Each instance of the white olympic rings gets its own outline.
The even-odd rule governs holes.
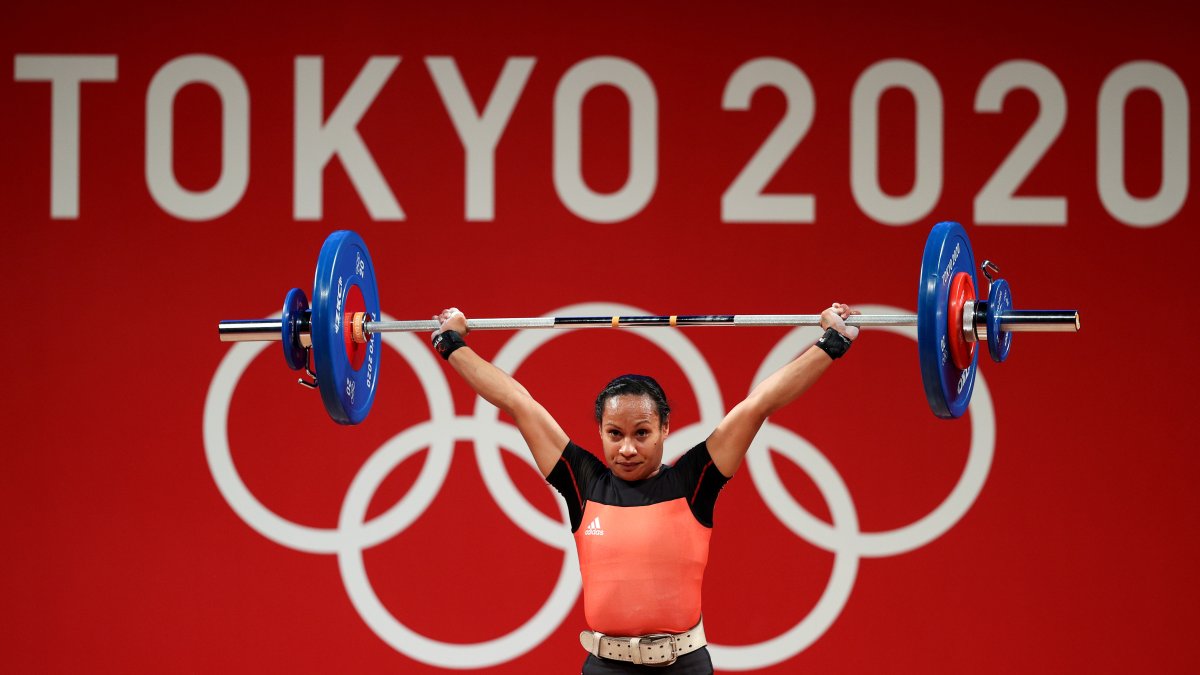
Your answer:
[[[384,342],[400,353],[415,373],[429,401],[430,418],[392,437],[369,458],[352,481],[343,502],[336,528],[315,528],[292,522],[271,511],[250,492],[233,463],[226,424],[234,389],[246,368],[268,345],[242,342],[231,347],[214,374],[204,405],[203,434],[207,461],[217,487],[234,512],[252,528],[275,543],[303,552],[337,555],[341,576],[351,602],[372,631],[395,650],[415,660],[442,668],[482,668],[510,661],[526,653],[557,629],[576,603],[580,590],[577,555],[561,499],[554,493],[564,521],[549,519],[521,495],[503,466],[501,447],[537,469],[515,427],[499,420],[497,409],[477,397],[473,415],[456,415],[443,368],[420,335],[385,332]],[[401,624],[381,603],[369,582],[361,552],[392,538],[415,522],[436,497],[448,473],[456,440],[472,441],[483,481],[502,512],[531,537],[563,552],[563,562],[553,591],[541,609],[521,627],[497,639],[469,644],[435,641]],[[926,545],[952,528],[973,505],[990,470],[995,438],[994,410],[984,378],[978,371],[970,407],[971,445],[964,472],[946,499],[929,514],[906,526],[884,532],[861,532],[854,502],[839,473],[822,453],[792,430],[767,422],[753,443],[745,461],[752,480],[770,511],[798,537],[834,554],[834,565],[826,589],[809,614],[784,633],[756,644],[735,646],[709,645],[715,667],[726,671],[765,668],[791,658],[818,640],[841,614],[855,581],[859,558],[898,555]],[[681,368],[697,400],[700,420],[669,434],[664,460],[669,462],[706,437],[726,413],[712,369],[690,340],[678,331],[633,331],[667,352]],[[772,449],[807,471],[830,509],[832,526],[808,513],[783,486],[771,460]],[[401,462],[424,447],[430,451],[413,486],[394,506],[367,522],[364,516],[379,485]],[[526,331],[516,333],[494,358],[494,364],[513,373],[525,359],[546,342],[571,331]],[[812,327],[791,330],[769,353],[755,376],[755,384],[811,345],[820,333]],[[549,315],[636,315],[649,313],[634,307],[604,303],[592,303],[560,308]],[[861,306],[865,314],[905,312],[888,306]],[[915,327],[887,328],[916,340]]]

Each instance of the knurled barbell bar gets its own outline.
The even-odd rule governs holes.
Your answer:
[[[379,372],[380,336],[382,332],[432,332],[440,326],[435,320],[383,321],[373,267],[363,239],[353,232],[343,230],[332,233],[323,244],[316,268],[312,307],[301,289],[293,288],[286,295],[280,319],[222,320],[218,327],[220,339],[227,342],[281,340],[287,365],[294,370],[305,369],[314,381],[299,381],[320,391],[326,410],[338,424],[356,424],[365,419],[373,402]],[[846,324],[862,327],[916,326],[923,384],[930,407],[939,418],[957,418],[966,411],[972,393],[978,356],[977,343],[986,341],[991,359],[1001,363],[1008,357],[1013,332],[1075,332],[1081,328],[1078,310],[1015,310],[1007,281],[996,276],[1000,270],[988,260],[980,266],[989,282],[988,300],[978,299],[974,256],[965,230],[956,222],[935,224],[927,239],[922,260],[917,314],[855,315]],[[595,316],[468,319],[469,330],[569,329],[594,327],[789,326],[820,326],[820,315],[701,315]]]

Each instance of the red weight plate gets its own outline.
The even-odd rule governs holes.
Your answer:
[[[974,359],[977,342],[973,341],[967,341],[963,329],[963,311],[965,303],[976,299],[975,289],[971,275],[965,272],[959,272],[953,278],[949,293],[947,318],[948,324],[947,339],[954,364],[961,370],[969,369]]]

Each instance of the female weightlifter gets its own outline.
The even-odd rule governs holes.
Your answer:
[[[662,465],[664,442],[670,430],[670,408],[663,390],[652,377],[626,374],[611,381],[598,395],[594,407],[605,461],[574,444],[551,415],[517,381],[469,349],[462,338],[468,331],[466,316],[456,308],[448,308],[435,317],[441,327],[433,335],[433,346],[478,394],[513,418],[543,475],[566,501],[580,562],[586,619],[590,629],[580,634],[581,643],[588,652],[582,674],[634,673],[713,674],[701,618],[701,590],[708,554],[715,501],[721,489],[740,466],[753,438],[769,415],[801,396],[849,347],[860,331],[844,321],[857,311],[837,302],[820,315],[824,336],[812,347],[762,382],[726,415],[706,440],[693,447],[672,466]]]

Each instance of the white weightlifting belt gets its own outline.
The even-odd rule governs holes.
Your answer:
[[[629,662],[640,665],[665,666],[674,663],[679,656],[698,650],[707,644],[702,621],[688,631],[678,634],[654,634],[632,637],[623,637],[611,636],[595,631],[585,630],[580,633],[580,641],[583,648],[598,657]]]

